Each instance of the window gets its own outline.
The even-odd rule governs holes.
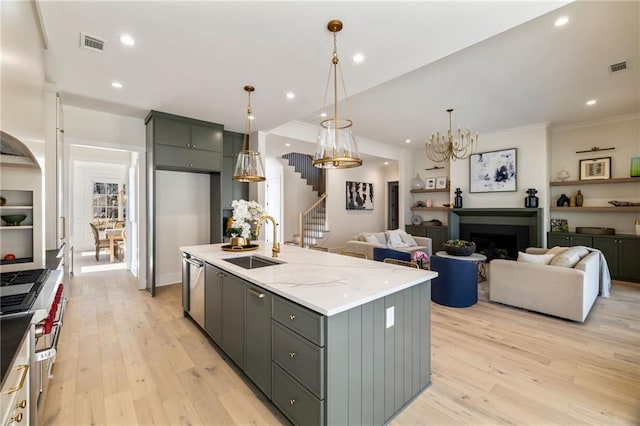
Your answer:
[[[115,222],[126,220],[126,188],[124,184],[109,182],[94,182],[93,187],[93,202],[92,206],[93,214],[93,222],[101,228],[105,228],[112,227]]]

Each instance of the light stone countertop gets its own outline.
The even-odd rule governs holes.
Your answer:
[[[271,259],[271,244],[258,240],[258,250],[236,253],[222,250],[222,244],[216,244],[180,247],[180,250],[252,283],[321,314],[331,316],[437,277],[437,272],[417,269],[337,254],[318,251],[287,245],[281,245],[281,251],[277,260],[283,264],[253,269],[246,269],[223,260],[227,258],[256,255]]]

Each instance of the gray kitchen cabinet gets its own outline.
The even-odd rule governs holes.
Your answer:
[[[222,348],[239,367],[244,368],[244,346],[245,342],[244,335],[245,314],[244,295],[244,281],[237,277],[227,272],[223,272],[222,283]]]
[[[245,372],[262,391],[266,396],[271,397],[271,386],[272,382],[271,369],[271,308],[272,298],[271,293],[266,291],[261,288],[250,283],[246,282],[245,285]]]
[[[248,198],[248,192],[249,184],[244,182],[237,182],[232,179],[239,152],[242,150],[243,134],[226,131],[224,133],[224,141],[222,163],[222,190],[221,203],[223,209],[231,209],[231,202],[235,200]]]
[[[550,248],[556,246],[578,246],[578,245],[591,247],[593,243],[593,239],[591,235],[580,234],[570,233],[548,232],[547,235],[547,247]]]
[[[223,134],[223,126],[219,124],[206,122],[159,112],[153,112],[154,114],[156,135],[155,140],[156,144],[170,145],[189,149],[206,150],[220,152],[222,151]]]
[[[222,159],[219,152],[190,149],[166,145],[156,145],[155,150],[156,165],[160,168],[167,168],[177,171],[201,172],[220,171],[222,168]]]
[[[222,319],[223,307],[222,303],[223,283],[224,272],[221,270],[205,262],[205,330],[210,337],[220,346],[222,345]]]
[[[593,247],[600,250],[604,255],[607,260],[611,277],[616,279],[640,282],[640,262],[638,261],[640,253],[640,238],[633,236],[609,235],[611,236],[597,236],[593,235]]]

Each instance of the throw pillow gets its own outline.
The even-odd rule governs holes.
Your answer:
[[[522,262],[538,264],[546,265],[556,256],[553,254],[547,254],[537,255],[524,253],[519,251],[517,261]]]
[[[389,230],[391,231],[386,231],[388,242],[388,246],[391,248],[403,247],[407,247],[407,244],[403,242],[400,236],[400,230]]]
[[[376,244],[376,245],[380,244],[377,238],[373,235],[367,235],[365,238],[366,242],[372,244]]]
[[[549,265],[565,267],[572,268],[585,256],[589,253],[585,247],[579,246],[575,246],[569,248],[561,253],[555,256],[549,264]]]
[[[569,247],[567,247],[555,246],[547,251],[545,254],[550,254],[557,255],[562,253],[569,249]]]
[[[403,242],[407,244],[408,247],[414,247],[418,245],[413,236],[409,234],[404,231],[400,231],[400,236]]]

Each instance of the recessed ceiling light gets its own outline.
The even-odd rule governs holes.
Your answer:
[[[289,99],[293,99],[295,98],[295,94],[292,92],[288,92],[287,94],[286,92],[286,97]]]
[[[406,139],[405,142],[405,143],[409,144],[407,143],[411,143],[411,140],[410,139]]]
[[[123,87],[123,85],[119,82],[116,81],[111,83],[112,87],[117,88],[118,88],[118,89]]]
[[[327,113],[326,112],[322,112],[320,115],[322,116],[320,117],[326,117],[327,115]]]
[[[355,63],[359,63],[363,62],[364,58],[364,55],[360,53],[358,53],[353,56],[353,60]]]
[[[568,23],[569,19],[570,18],[565,17],[561,17],[557,19],[554,24],[557,27],[559,27],[564,25]]]
[[[289,143],[285,143],[285,146],[290,147],[291,144]]]
[[[129,35],[127,34],[125,34],[120,37],[120,41],[125,45],[129,46],[133,46],[135,43],[134,39]]]
[[[586,101],[586,105],[591,106],[596,104],[598,102],[594,99],[593,99]]]
[[[386,161],[382,164],[386,165],[389,165],[389,162]]]

